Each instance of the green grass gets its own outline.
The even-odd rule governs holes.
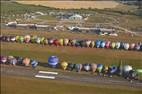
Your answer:
[[[29,78],[22,77],[6,76],[2,76],[1,81],[1,94],[48,94],[46,93],[51,94],[95,94],[93,93],[102,94],[135,94],[140,94],[142,91],[141,89],[134,88],[130,87],[131,88],[120,86],[114,86],[116,87],[109,85],[110,86],[106,85],[90,84],[84,83],[86,84],[81,83],[71,82],[64,81],[48,80],[43,79]]]

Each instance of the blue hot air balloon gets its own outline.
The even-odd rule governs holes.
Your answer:
[[[106,43],[105,41],[101,41],[101,48],[104,48]]]
[[[36,68],[38,64],[38,61],[34,60],[31,60],[31,64],[33,68]]]
[[[101,40],[96,40],[95,44],[97,49],[98,48],[99,48],[101,44]]]
[[[115,74],[117,72],[118,68],[119,67],[115,65],[111,65],[110,67],[109,65],[109,73],[111,74]]]
[[[48,64],[52,67],[56,67],[59,62],[59,60],[57,56],[50,56],[48,59]]]
[[[76,64],[69,63],[67,67],[68,70],[72,71],[74,69],[75,65]]]

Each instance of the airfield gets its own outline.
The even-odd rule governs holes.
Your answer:
[[[34,69],[30,67],[20,66],[14,66],[5,64],[1,64],[1,94],[74,94],[114,94],[112,93],[121,94],[142,94],[142,76],[137,82],[137,80],[132,83],[124,78],[114,75],[113,77],[107,77],[99,76],[95,73],[93,74],[90,72],[80,71],[82,72],[71,71],[53,68],[46,67],[48,57],[52,55],[56,55],[60,58],[60,62],[66,61],[69,63],[76,63],[74,64],[82,63],[80,64],[89,63],[100,63],[106,65],[114,64],[118,65],[120,63],[132,65],[135,69],[136,68],[142,69],[142,51],[132,51],[112,49],[92,48],[71,47],[67,46],[57,46],[59,47],[53,46],[27,43],[7,42],[1,42],[1,54],[7,56],[9,55],[27,57],[36,59],[39,61],[39,65]],[[49,32],[48,30],[35,30],[27,28],[13,28],[2,26],[7,19],[2,23],[1,34],[4,35],[36,35],[46,37],[60,38],[85,39],[91,39],[95,40],[98,39],[114,41],[122,41],[132,43],[138,42],[142,42],[141,32],[135,32],[138,34],[133,36],[128,32],[118,32],[118,37],[110,36],[103,36],[91,33],[87,33],[77,32],[77,33],[66,31],[53,31]],[[137,31],[136,27],[137,28],[141,28],[141,23],[140,25],[142,19],[138,16],[129,15],[125,15],[125,17],[120,17],[119,21],[124,20],[124,23],[118,23],[121,27],[125,28],[127,27],[131,30]],[[44,17],[41,17],[38,21],[34,19],[32,23],[37,22],[35,23],[42,22],[45,24],[58,24],[59,20],[58,21],[55,17],[48,16]],[[98,12],[96,19],[93,15],[90,17],[88,21],[83,24],[93,22],[92,17],[93,17],[94,21],[99,22],[104,22],[101,18],[107,15],[112,15],[113,14],[108,14],[104,12]],[[122,14],[115,13],[112,17],[116,18]],[[38,78],[39,74],[40,75],[51,78]],[[19,20],[20,23],[27,23],[28,21]],[[112,24],[113,20],[108,20]],[[16,6],[20,6],[17,3]],[[126,23],[130,23],[127,26]],[[50,74],[51,71],[54,74]],[[37,8],[36,12],[39,9]],[[62,24],[69,23],[67,22]]]

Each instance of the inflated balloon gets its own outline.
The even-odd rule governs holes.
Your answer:
[[[16,58],[18,63],[21,64],[22,64],[23,60],[23,57],[14,57]]]
[[[48,45],[48,39],[44,39],[44,44],[47,45]]]
[[[22,43],[24,42],[24,37],[23,36],[19,36],[19,42]]]
[[[59,39],[59,45],[62,46],[63,46],[63,39]]]
[[[7,57],[5,56],[1,56],[1,61],[2,63],[6,63],[7,61]]]
[[[86,40],[86,47],[90,47],[91,41],[92,40]]]
[[[43,44],[44,44],[45,37],[41,37],[40,39],[40,43]]]
[[[57,56],[50,56],[48,59],[48,64],[52,67],[56,67],[56,66],[59,62],[59,60]]]
[[[114,43],[113,41],[110,46],[111,46],[112,49],[114,49],[116,45],[115,41]]]
[[[128,65],[124,65],[123,68],[123,72],[126,73],[133,69],[132,66]]]
[[[31,64],[33,68],[36,68],[38,64],[38,61],[34,60],[31,60]]]
[[[91,69],[91,68],[90,64],[84,64],[83,67],[85,71],[90,71]]]
[[[48,39],[48,41],[49,45],[53,45],[54,41],[54,39]]]
[[[67,46],[69,42],[69,39],[65,38],[64,41],[64,46]]]
[[[108,48],[110,47],[111,42],[110,41],[106,41],[105,47]]]
[[[128,50],[130,45],[128,44],[130,43],[124,43],[124,49],[127,50]]]
[[[133,50],[135,47],[135,43],[131,43],[130,46],[130,50]]]
[[[140,50],[140,46],[141,45],[137,44],[136,43],[135,48],[138,52]]]
[[[120,42],[116,42],[116,46],[115,44],[117,50],[118,48],[119,50],[121,43]]]
[[[12,60],[11,58],[9,62],[11,63],[9,64],[16,65],[17,61],[17,59],[16,58],[12,58]]]
[[[24,58],[22,63],[26,66],[29,66],[30,62],[30,59],[28,58]]]
[[[64,61],[65,62],[61,62],[61,68],[64,70],[66,70],[68,65],[68,63]]]
[[[36,43],[37,36],[32,36],[31,38],[31,42],[34,43]]]
[[[89,47],[94,48],[95,46],[95,41],[91,41],[91,46]]]
[[[10,40],[10,36],[6,36],[6,41],[9,42]]]
[[[36,39],[36,43],[40,44],[41,42],[40,37],[37,37]]]
[[[29,43],[31,38],[31,36],[30,35],[26,35],[25,37],[24,35],[24,39],[25,43]]]
[[[11,42],[15,42],[16,41],[16,37],[15,36],[11,36],[10,39]]]
[[[91,68],[92,72],[96,72],[97,66],[97,64],[91,64]]]
[[[59,45],[59,40],[57,39],[55,39],[53,43],[56,47],[57,46]]]
[[[82,46],[80,44],[81,40],[77,40],[75,46],[77,47]]]
[[[99,48],[101,44],[101,40],[96,40],[95,44],[96,48]]]
[[[109,73],[113,74],[117,72],[118,70],[118,66],[114,65],[110,65],[112,66],[109,66]]]
[[[74,38],[71,42],[72,46],[75,46],[76,42],[76,40]]]
[[[77,72],[80,72],[82,68],[82,64],[75,64],[75,68]]]
[[[103,66],[102,64],[97,64],[97,70],[100,74],[102,72]]]
[[[67,67],[67,69],[71,71],[75,68],[75,64],[69,63]]]
[[[106,43],[105,41],[101,41],[101,48],[104,48]]]

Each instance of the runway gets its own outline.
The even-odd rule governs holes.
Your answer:
[[[52,70],[47,71],[46,69],[46,71],[40,70],[36,70],[29,68],[14,66],[9,66],[5,65],[3,66],[2,64],[1,69],[1,75],[10,75],[14,76],[29,77],[37,79],[54,80],[58,80],[74,82],[85,83],[95,84],[108,85],[114,85],[131,87],[138,88],[142,88],[142,81],[135,81],[132,83],[131,84],[128,80],[118,77],[111,77],[113,78],[99,76],[88,74],[76,73],[68,72],[56,71],[56,68],[55,71],[50,71]]]

